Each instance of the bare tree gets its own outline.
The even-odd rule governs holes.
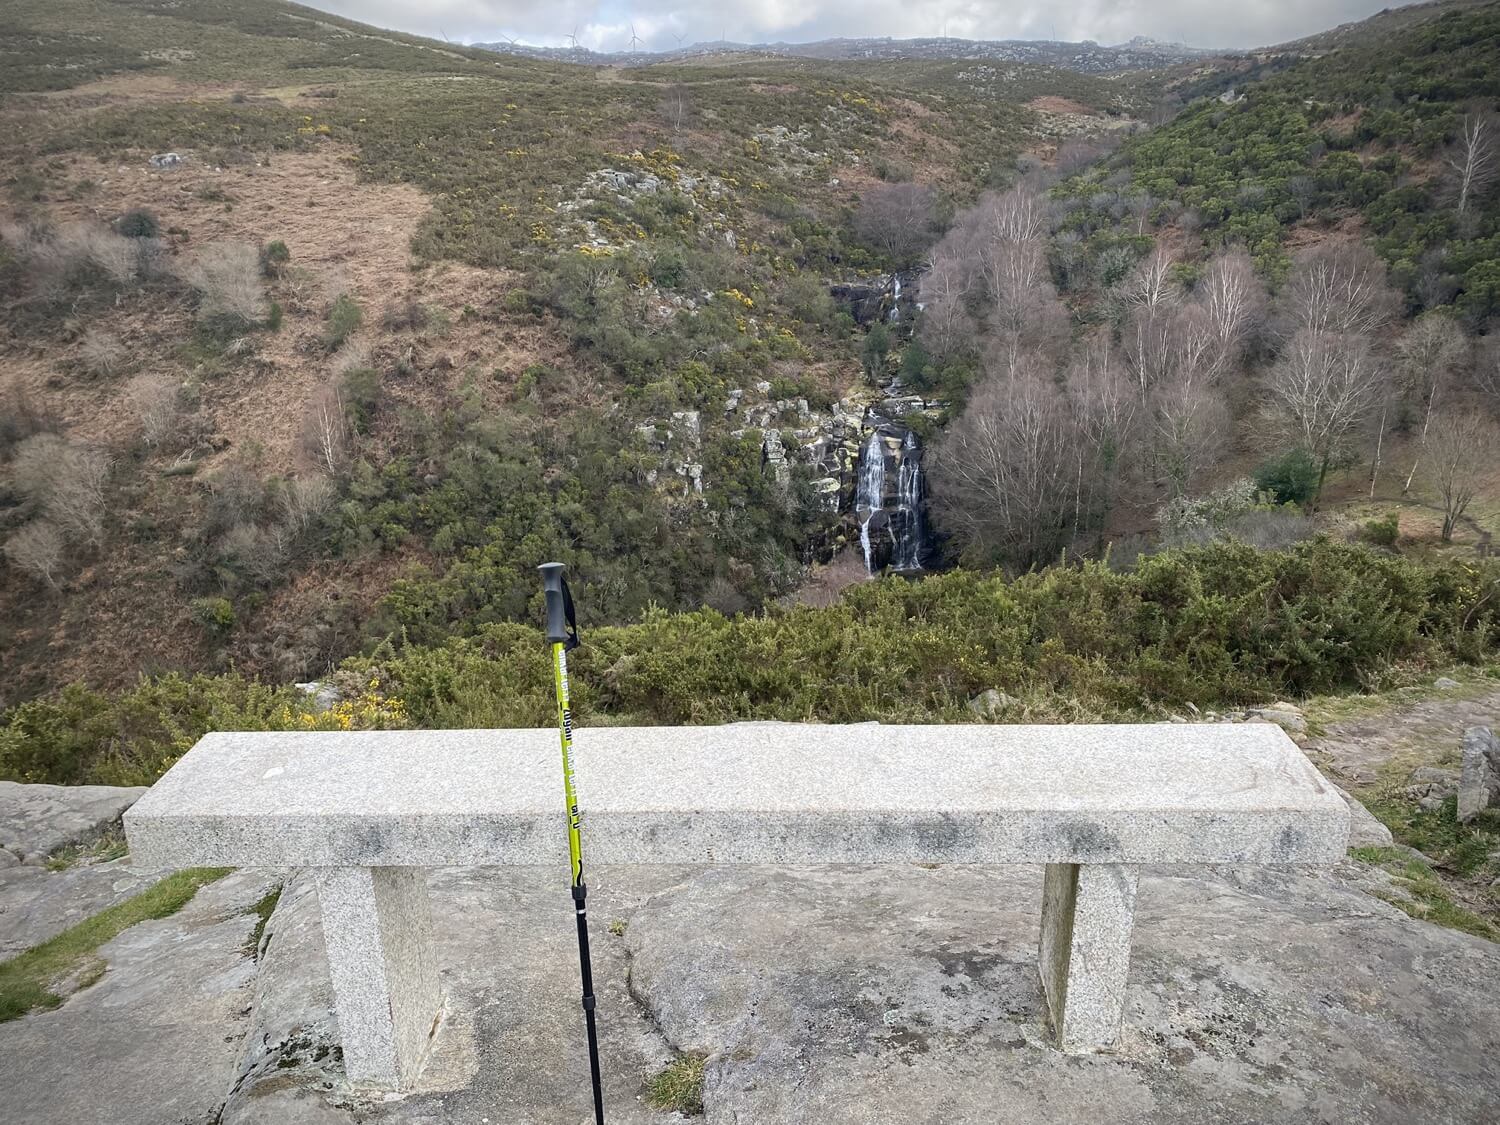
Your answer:
[[[238,326],[245,326],[257,321],[263,316],[264,294],[259,255],[255,247],[245,243],[220,242],[204,247],[182,271],[182,278],[200,294],[200,315],[209,319],[221,318]]]
[[[659,113],[663,121],[675,132],[680,132],[691,116],[691,103],[686,87],[679,83],[670,87],[659,106]]]
[[[916,182],[877,185],[864,193],[854,216],[854,232],[860,240],[882,251],[899,266],[910,265],[933,242],[935,194],[931,187]]]
[[[1443,542],[1451,541],[1453,531],[1474,498],[1484,474],[1492,466],[1495,449],[1500,447],[1500,430],[1490,420],[1472,412],[1448,411],[1437,416],[1428,430],[1423,443],[1428,468],[1426,474],[1440,498],[1444,513],[1441,537]]]
[[[329,384],[316,393],[309,403],[304,421],[302,440],[304,451],[321,472],[331,477],[337,476],[344,468],[351,436],[347,410],[340,389],[334,384]]]
[[[326,476],[296,476],[285,482],[280,495],[280,502],[284,524],[296,535],[304,533],[331,505],[336,491],[332,483]]]
[[[1440,313],[1427,313],[1414,322],[1398,345],[1403,395],[1421,412],[1422,420],[1419,437],[1424,443],[1435,410],[1444,393],[1455,381],[1468,359],[1469,343],[1461,328],[1449,317]],[[1405,482],[1402,495],[1410,491],[1420,463],[1420,451]]]
[[[1474,386],[1485,395],[1492,408],[1500,409],[1500,337],[1492,334],[1481,341],[1476,350],[1472,375]]]
[[[1215,364],[1222,369],[1238,362],[1246,342],[1264,311],[1265,295],[1249,256],[1241,247],[1221,250],[1209,263],[1194,292],[1195,300],[1205,312],[1216,351]]]
[[[64,537],[55,525],[45,520],[35,520],[26,524],[7,539],[4,545],[4,553],[11,564],[56,589],[55,573],[63,558],[65,543]]]
[[[1174,496],[1183,495],[1218,458],[1229,430],[1230,416],[1222,395],[1205,380],[1182,374],[1164,381],[1153,387],[1149,403],[1151,427],[1151,463],[1156,481]]]
[[[1457,215],[1463,216],[1475,197],[1482,194],[1493,181],[1497,170],[1495,150],[1496,122],[1494,114],[1476,109],[1465,116],[1458,138],[1444,160],[1453,173]]]
[[[1071,443],[1074,472],[1074,521],[1075,533],[1087,526],[1101,526],[1113,505],[1116,483],[1128,461],[1136,439],[1139,397],[1115,350],[1107,325],[1086,338],[1067,374],[1065,385],[1069,408],[1080,439]]]
[[[981,382],[964,413],[931,452],[936,515],[965,547],[997,553],[1020,568],[1050,559],[1065,543],[1074,497],[1070,444],[1075,438],[1068,412],[1054,382],[1032,364],[1016,370],[998,367]]]
[[[974,340],[978,330],[967,304],[974,286],[972,266],[951,232],[934,251],[930,268],[919,280],[919,299],[922,309],[917,329],[921,343],[932,354],[941,357],[950,355]]]
[[[56,434],[38,434],[20,443],[11,466],[12,478],[19,491],[38,506],[47,518],[69,539],[97,546],[103,539],[105,502],[104,490],[111,466],[110,459],[101,451],[84,445],[67,442]]]
[[[1164,247],[1159,246],[1141,261],[1118,288],[1118,297],[1125,308],[1152,316],[1165,312],[1181,303],[1183,296],[1181,288],[1172,276],[1176,261],[1175,256]]]
[[[123,368],[128,358],[128,353],[118,337],[112,333],[92,326],[85,331],[79,347],[79,362],[88,374],[98,377],[107,377],[115,374]]]
[[[989,326],[994,336],[998,365],[1004,370],[1017,370],[1023,356],[1051,352],[1067,333],[1066,316],[1052,284],[1046,257],[1046,239],[1050,215],[1045,197],[1025,183],[1001,195],[986,195],[960,222],[972,234],[977,276],[982,283],[989,302]]]
[[[1290,437],[1311,455],[1319,467],[1318,494],[1335,459],[1346,453],[1378,400],[1385,372],[1372,353],[1366,340],[1303,328],[1292,338],[1289,347],[1268,375],[1267,390],[1271,409]]]
[[[1289,337],[1304,329],[1322,333],[1368,336],[1389,324],[1400,314],[1400,297],[1387,284],[1385,265],[1364,243],[1323,244],[1297,255],[1282,301],[1283,334]]]
[[[180,419],[180,387],[176,381],[165,376],[148,374],[140,376],[131,383],[129,398],[140,423],[142,440],[147,447],[154,448],[167,444],[177,432]]]

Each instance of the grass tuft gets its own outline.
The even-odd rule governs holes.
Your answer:
[[[687,1116],[697,1116],[703,1113],[703,1092],[706,1057],[701,1055],[689,1053],[681,1055],[669,1064],[649,1082],[647,1099],[654,1108],[677,1112]]]
[[[253,905],[248,913],[256,917],[257,921],[243,948],[247,955],[253,958],[258,958],[262,939],[269,920],[279,900],[283,887],[277,886]]]
[[[131,926],[143,921],[165,918],[177,912],[194,897],[198,889],[228,874],[229,868],[200,868],[176,872],[142,893],[103,911],[11,959],[0,964],[0,1022],[18,1019],[32,1011],[57,1009],[63,1002],[66,994],[96,982],[106,968],[96,950]]]

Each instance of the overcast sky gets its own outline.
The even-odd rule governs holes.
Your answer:
[[[1108,0],[864,0],[624,0],[302,0],[315,7],[384,27],[463,42],[498,41],[503,35],[531,45],[562,46],[576,26],[578,45],[604,51],[627,49],[631,24],[646,49],[669,49],[678,44],[727,38],[739,42],[807,41],[835,37],[884,36],[910,38],[946,35],[969,38],[1092,39],[1109,45],[1140,35],[1201,46],[1242,47],[1274,44],[1367,16],[1395,3],[1391,0]]]

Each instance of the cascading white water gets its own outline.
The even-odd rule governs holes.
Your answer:
[[[893,274],[892,302],[892,306],[887,318],[891,322],[898,322],[900,318],[901,283],[899,274]]]
[[[856,514],[860,522],[860,540],[868,573],[874,574],[873,549],[870,534],[871,519],[883,509],[884,477],[884,449],[878,430],[872,432],[861,454],[855,502]]]
[[[921,552],[925,538],[922,507],[923,480],[919,452],[919,443],[915,432],[908,431],[903,441],[898,477],[896,518],[892,519],[895,539],[892,564],[894,570],[915,570],[921,567]]]

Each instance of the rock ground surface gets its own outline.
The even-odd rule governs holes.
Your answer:
[[[102,786],[82,786],[26,785],[0,780],[0,847],[22,861],[40,862],[59,849],[99,834],[119,820],[123,812],[145,792],[145,788],[125,788]]]
[[[704,1119],[711,1125],[772,1125],[779,1122],[1249,1122],[1478,1123],[1500,1119],[1499,945],[1411,919],[1379,898],[1390,880],[1381,870],[1348,862],[1325,874],[1243,868],[1151,870],[1142,877],[1122,1047],[1111,1054],[1071,1059],[1049,1050],[1036,958],[1040,869],[942,866],[597,868],[590,898],[610,1122],[657,1125],[685,1119],[645,1103],[645,1082],[681,1050],[707,1053]],[[176,916],[134,927],[99,949],[108,971],[57,1009],[0,1025],[1,1119],[48,1125],[100,1119],[101,1106],[123,1125],[349,1125],[579,1125],[591,1119],[572,926],[565,880],[543,868],[435,872],[431,883],[447,1007],[419,1088],[400,1099],[356,1098],[345,1088],[316,896],[306,876],[291,877],[256,949],[254,904],[281,881],[275,872],[239,872],[206,888]],[[1500,696],[1479,701],[1435,700],[1408,713],[1335,725],[1314,749],[1354,783],[1391,759],[1452,760],[1464,727],[1494,720]],[[35,864],[0,867],[0,958],[124,895],[147,876],[118,861],[53,872]],[[25,855],[72,842],[22,840]],[[3,906],[25,900],[38,924]]]

